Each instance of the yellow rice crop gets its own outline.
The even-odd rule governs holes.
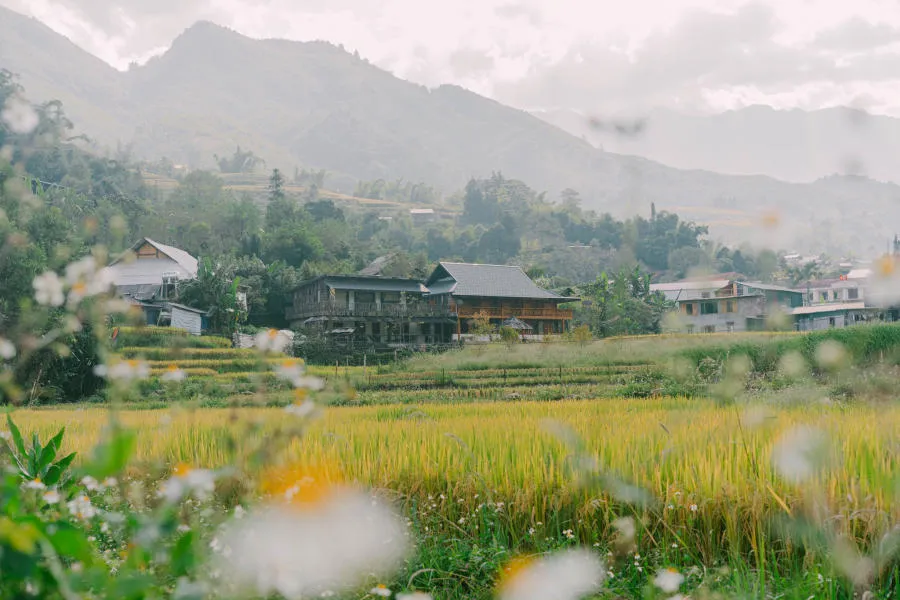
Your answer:
[[[900,441],[900,408],[808,406],[775,410],[764,426],[739,428],[739,411],[693,400],[614,400],[534,402],[413,407],[396,406],[329,409],[302,439],[295,440],[281,452],[286,459],[339,462],[349,477],[371,485],[409,491],[478,490],[480,484],[498,496],[513,498],[539,512],[565,500],[571,488],[564,466],[567,449],[543,427],[546,418],[571,425],[603,467],[650,489],[658,498],[670,500],[676,490],[681,502],[755,504],[772,502],[775,495],[790,500],[796,490],[778,479],[771,468],[770,449],[780,434],[795,424],[808,424],[827,431],[840,461],[824,474],[821,484],[833,500],[856,507],[870,501],[883,510],[897,503],[893,495],[900,466],[896,450]],[[259,436],[280,428],[286,416],[280,409],[205,409],[192,412],[129,411],[122,414],[122,420],[139,431],[137,458],[142,461],[186,462],[215,468],[231,460],[226,441],[229,429],[240,435],[241,423],[260,422]],[[66,448],[83,452],[95,444],[108,417],[104,409],[17,410],[15,417],[24,431],[38,430],[45,438],[56,426],[67,425]]]

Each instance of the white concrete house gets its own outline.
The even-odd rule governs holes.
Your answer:
[[[167,298],[180,282],[191,280],[197,278],[198,260],[183,250],[156,242],[148,238],[143,238],[131,247],[131,251],[115,260],[110,266],[113,276],[113,281],[118,293],[124,297],[137,301],[160,300]]]

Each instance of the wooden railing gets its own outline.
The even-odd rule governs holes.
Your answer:
[[[485,313],[491,319],[507,319],[513,317],[525,319],[570,320],[574,317],[572,311],[559,309],[555,307],[537,308],[524,308],[500,306],[476,306],[468,305],[446,306],[417,303],[404,305],[396,304],[355,303],[351,306],[343,303],[322,302],[297,305],[288,309],[286,317],[290,320],[298,320],[313,317],[344,318],[365,317],[388,318],[437,318],[442,317],[466,319],[474,318],[478,313]]]
[[[410,304],[393,304],[383,303],[379,305],[375,303],[356,303],[352,305],[342,303],[321,302],[297,305],[288,309],[286,317],[290,320],[295,320],[321,316],[332,318],[374,317],[396,318],[413,317],[455,317],[454,313],[445,306],[430,305],[418,303]]]
[[[463,305],[457,307],[459,318],[464,319],[474,318],[477,314],[482,313],[486,314],[490,319],[504,319],[515,317],[522,319],[548,319],[569,320],[573,318],[573,314],[571,310],[564,310],[553,307],[545,308],[526,308],[487,306],[477,306]]]

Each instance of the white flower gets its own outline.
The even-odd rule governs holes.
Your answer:
[[[658,572],[653,580],[653,584],[665,593],[673,593],[677,592],[683,582],[685,577],[675,569],[670,568]]]
[[[292,342],[291,338],[284,332],[272,329],[258,333],[255,338],[255,345],[260,351],[267,352],[279,353],[284,351]]]
[[[168,367],[166,371],[161,378],[162,381],[173,382],[178,382],[183,381],[186,377],[185,371],[179,368],[173,364]]]
[[[314,391],[321,391],[324,387],[325,383],[323,379],[316,377],[306,376],[308,377],[300,377],[292,380],[292,383],[295,388],[302,389],[306,389]]]
[[[47,489],[45,485],[40,479],[36,478],[27,482],[22,486],[27,489],[42,490]]]
[[[182,577],[178,579],[172,598],[175,600],[194,600],[198,598],[205,598],[208,594],[208,587],[206,583],[199,581],[191,581],[186,577]]]
[[[296,380],[302,377],[305,371],[303,364],[299,359],[285,359],[279,363],[275,369],[276,376],[281,379],[292,381]]]
[[[81,496],[68,502],[67,505],[68,509],[76,518],[85,520],[93,518],[97,513],[97,509],[92,504],[90,500],[87,496]]]
[[[390,597],[392,594],[391,590],[382,584],[380,584],[369,591],[370,594],[381,597]]]
[[[300,404],[292,404],[285,407],[285,411],[300,418],[304,418],[312,414],[316,409],[315,403],[309,400],[307,400]]]
[[[289,505],[265,506],[249,511],[246,517],[226,524],[220,537],[221,544],[230,550],[230,557],[220,552],[221,571],[231,584],[254,594],[266,597],[277,593],[289,600],[309,597],[327,591],[353,588],[369,577],[388,574],[401,564],[408,548],[402,520],[392,511],[366,493],[337,487],[327,497],[309,505]]]
[[[617,530],[623,541],[627,543],[634,541],[636,534],[636,527],[634,519],[631,517],[621,517],[612,522],[613,527]]]
[[[114,380],[122,381],[126,382],[138,379],[145,379],[149,377],[150,369],[148,363],[134,359],[121,361],[108,365],[97,365],[94,369],[94,373],[99,376]]]
[[[114,280],[111,268],[105,267],[98,270],[96,259],[90,255],[67,265],[65,272],[66,283],[70,286],[68,302],[71,307],[77,305],[82,299],[109,292]]]
[[[693,512],[697,512],[699,509],[697,504],[691,504],[690,507],[690,511]]]
[[[574,539],[574,535],[573,530],[569,529],[563,531],[563,535],[569,540]]]
[[[9,360],[15,358],[17,351],[15,345],[10,341],[4,338],[0,338],[0,359]]]
[[[32,132],[39,124],[40,118],[33,106],[24,99],[16,95],[13,95],[8,97],[6,102],[0,115],[0,119],[2,119],[13,133],[23,135]]]
[[[178,502],[182,497],[192,495],[199,500],[203,500],[213,493],[215,486],[215,472],[204,469],[194,469],[184,465],[180,465],[175,468],[174,475],[162,483],[159,490],[159,496],[164,498],[171,503]]]
[[[811,477],[823,462],[827,450],[826,437],[822,431],[805,426],[800,426],[787,431],[776,444],[773,450],[773,462],[776,470],[783,478],[796,483],[803,481]]]
[[[49,490],[44,493],[42,497],[45,502],[49,504],[57,504],[61,499],[60,494],[55,490]]]
[[[513,571],[506,580],[501,583],[497,597],[501,600],[575,600],[598,590],[605,579],[606,569],[602,561],[594,553],[583,549],[573,549],[559,552],[531,562]]]
[[[100,485],[94,477],[88,475],[83,477],[80,482],[88,491],[96,491],[100,489]]]
[[[433,600],[431,595],[423,592],[416,591],[408,593],[397,594],[396,599],[399,600]]]
[[[35,300],[41,305],[58,307],[64,303],[65,299],[63,291],[63,283],[55,272],[51,271],[47,271],[42,274],[35,277],[33,281],[33,287],[35,291]]]
[[[866,291],[866,305],[871,301],[874,306],[889,306],[895,304],[900,298],[900,262],[894,255],[887,255],[875,261],[872,273],[868,280],[868,287]]]
[[[239,519],[243,518],[246,514],[246,510],[240,505],[238,505],[234,507],[233,515],[235,519]]]
[[[102,486],[107,488],[111,487],[114,487],[118,485],[118,480],[114,477],[108,477],[103,480],[102,485]]]

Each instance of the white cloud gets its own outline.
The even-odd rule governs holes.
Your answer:
[[[519,106],[555,105],[586,109],[597,106],[614,109],[639,103],[675,106],[730,106],[754,99],[786,105],[832,104],[865,96],[870,105],[891,107],[897,81],[887,74],[897,72],[897,51],[890,45],[900,27],[896,0],[769,0],[749,4],[746,0],[615,0],[451,0],[120,0],[111,11],[108,0],[0,0],[2,4],[33,15],[119,69],[159,53],[174,37],[197,20],[210,20],[255,38],[322,39],[338,43],[402,77],[429,85],[453,82]]]

